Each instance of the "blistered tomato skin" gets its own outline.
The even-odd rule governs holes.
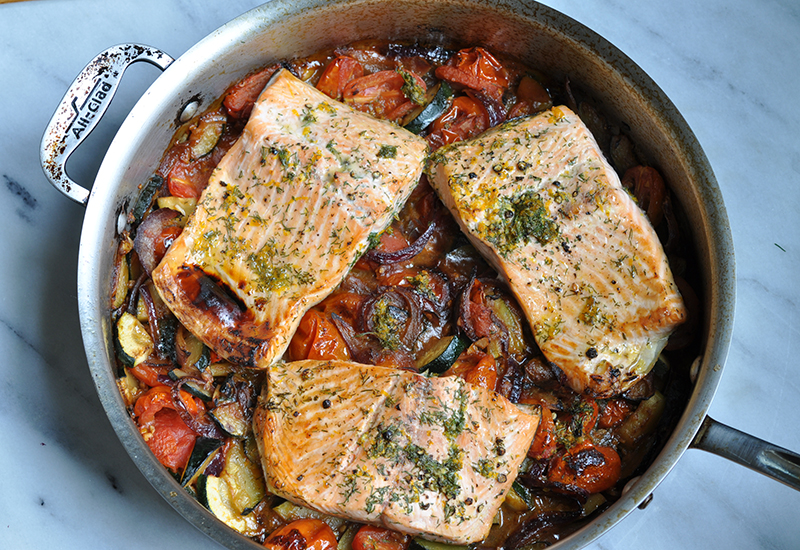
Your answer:
[[[294,521],[272,533],[264,543],[264,547],[273,550],[331,550],[336,548],[338,544],[335,534],[329,526],[321,520],[308,518]]]

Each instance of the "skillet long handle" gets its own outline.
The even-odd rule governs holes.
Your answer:
[[[706,417],[690,447],[707,451],[747,467],[783,483],[795,489],[800,491],[800,455],[781,447],[777,446]]]
[[[100,120],[108,107],[118,87],[121,77],[128,66],[143,60],[165,70],[173,62],[173,58],[158,49],[138,44],[122,44],[108,49],[97,55],[79,74],[67,90],[45,131],[41,144],[40,159],[45,173],[49,180],[58,190],[77,203],[85,205],[89,197],[89,190],[79,185],[68,176],[65,169],[68,158],[88,136]]]

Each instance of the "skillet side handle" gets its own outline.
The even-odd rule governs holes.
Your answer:
[[[800,490],[800,455],[781,447],[777,446],[706,417],[701,426],[690,447],[707,451],[730,460],[783,483],[796,490]]]
[[[88,136],[100,120],[111,102],[124,72],[131,64],[141,61],[150,63],[164,70],[173,62],[173,58],[157,49],[137,44],[122,44],[108,49],[97,55],[78,75],[65,94],[46,129],[41,143],[40,160],[46,176],[53,186],[74,201],[85,206],[89,197],[89,190],[79,185],[67,176],[65,169],[68,158]]]

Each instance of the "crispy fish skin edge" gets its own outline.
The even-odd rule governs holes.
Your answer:
[[[603,353],[593,360],[582,357],[584,368],[575,369],[563,368],[563,381],[579,393],[583,392],[598,398],[606,398],[624,392],[651,370],[670,335],[675,328],[686,320],[686,310],[659,240],[648,219],[622,187],[618,176],[605,158],[591,133],[576,114],[566,107],[558,106],[535,115],[517,118],[495,127],[475,138],[446,145],[429,156],[425,171],[432,186],[446,206],[450,209],[461,229],[480,253],[493,265],[517,297],[534,332],[538,321],[527,308],[519,288],[507,277],[499,249],[480,236],[461,216],[458,208],[450,197],[450,178],[442,168],[443,183],[436,178],[437,167],[446,165],[449,159],[454,162],[461,160],[461,149],[482,142],[490,142],[497,137],[504,140],[504,133],[517,126],[527,126],[528,121],[574,117],[584,129],[597,154],[597,159],[605,168],[611,179],[615,179],[620,188],[612,188],[610,192],[620,192],[621,200],[628,200],[641,217],[641,226],[647,229],[656,247],[660,252],[660,257],[654,258],[656,271],[663,272],[663,279],[669,295],[660,306],[641,319],[642,324],[661,323],[659,330],[653,331],[643,342],[635,353],[634,361],[629,359],[632,348],[627,348],[622,354],[611,354],[612,363]]]
[[[175,274],[170,275],[164,261],[154,272],[153,279],[164,301],[182,322],[205,343],[224,358],[246,366],[263,369],[285,352],[293,335],[305,312],[321,300],[334,289],[340,280],[329,284],[328,292],[313,298],[303,297],[293,305],[290,317],[279,323],[254,323],[249,320],[250,309],[243,310],[246,321],[222,331],[210,330],[208,320],[192,322],[191,315],[181,312],[181,304],[187,305],[190,301],[175,279]],[[402,207],[417,184],[422,173],[428,146],[421,138],[389,122],[381,121],[324,96],[324,101],[335,105],[356,119],[363,118],[385,126],[388,133],[401,137],[395,138],[409,143],[408,152],[410,156],[418,153],[416,177],[409,176],[406,186],[397,190],[392,210],[375,223],[370,232],[374,234],[383,231]],[[276,72],[265,87],[259,101],[274,83],[282,79],[290,79],[311,89],[309,93],[322,96],[316,89],[294,77],[284,69]],[[360,242],[353,243],[353,263],[369,247],[368,235]],[[194,248],[179,237],[173,245],[176,250],[182,246],[191,254]],[[202,267],[190,261],[179,267],[185,272],[196,270],[202,271]],[[186,226],[191,225],[196,211]],[[235,295],[237,290],[230,289]]]
[[[274,432],[278,431],[279,416],[273,412],[279,408],[271,399],[268,386],[270,377],[260,396],[253,418],[253,429],[260,454],[268,490],[299,505],[311,508],[332,516],[380,526],[414,535],[421,535],[430,540],[453,544],[470,544],[484,540],[492,526],[492,521],[516,477],[541,420],[538,412],[530,407],[519,407],[493,391],[471,385],[456,377],[438,378],[431,379],[411,372],[344,361],[320,361],[306,360],[285,364],[286,368],[301,370],[309,368],[332,366],[373,369],[378,373],[386,372],[382,376],[395,376],[394,388],[400,390],[404,387],[408,388],[411,379],[417,379],[427,389],[431,381],[439,380],[450,386],[454,384],[465,389],[474,398],[475,391],[482,394],[487,400],[511,414],[514,418],[496,419],[498,431],[502,423],[516,422],[518,430],[508,429],[519,436],[517,442],[497,454],[509,460],[507,472],[503,480],[484,481],[484,487],[497,486],[491,502],[476,499],[471,507],[484,512],[476,514],[467,524],[456,521],[437,520],[440,529],[423,529],[405,524],[401,514],[398,518],[396,506],[391,511],[396,515],[388,515],[383,513],[393,505],[388,499],[381,513],[370,519],[365,519],[363,514],[356,515],[332,511],[330,507],[318,507],[307,499],[292,492],[292,487],[298,487],[304,482],[302,475],[295,479],[281,478],[273,476],[268,440]],[[475,410],[469,417],[471,425],[457,439],[468,447],[474,442],[462,440],[472,433],[481,430],[481,426],[475,423],[477,418],[488,413]],[[368,432],[373,431],[381,417],[377,416],[366,423],[358,438],[359,442],[363,442]],[[415,516],[419,519],[429,518],[430,513],[417,505],[408,517]],[[406,469],[397,466],[394,476],[397,482],[398,476],[414,466],[406,463]],[[492,433],[493,443],[497,445],[499,435]],[[379,412],[386,407],[382,402],[377,405]],[[473,463],[463,467],[475,469]],[[383,396],[392,403],[391,396]],[[422,395],[430,400],[430,395],[426,394]],[[482,407],[475,401],[477,409]]]

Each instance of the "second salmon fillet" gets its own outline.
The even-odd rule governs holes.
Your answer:
[[[382,231],[404,204],[421,175],[427,148],[424,140],[388,122],[378,120],[335,101],[282,69],[272,78],[257,101],[241,137],[219,163],[188,224],[152,275],[161,296],[182,323],[222,357],[240,364],[265,368],[283,354],[305,311],[328,295],[368,246],[370,235]]]
[[[428,378],[413,372],[341,361],[303,361],[273,364],[267,371],[267,380],[254,415],[254,426],[268,488],[277,495],[328,514],[456,544],[469,544],[485,538],[530,446],[539,422],[538,415],[528,414],[495,392],[469,384],[459,377]]]
[[[685,320],[686,311],[657,235],[602,154],[593,136],[577,116],[566,107],[556,107],[535,116],[511,121],[471,140],[442,147],[432,157],[428,167],[430,182],[472,242],[508,282],[528,318],[538,345],[546,358],[561,369],[572,389],[605,398],[626,390],[650,370],[674,329]]]

